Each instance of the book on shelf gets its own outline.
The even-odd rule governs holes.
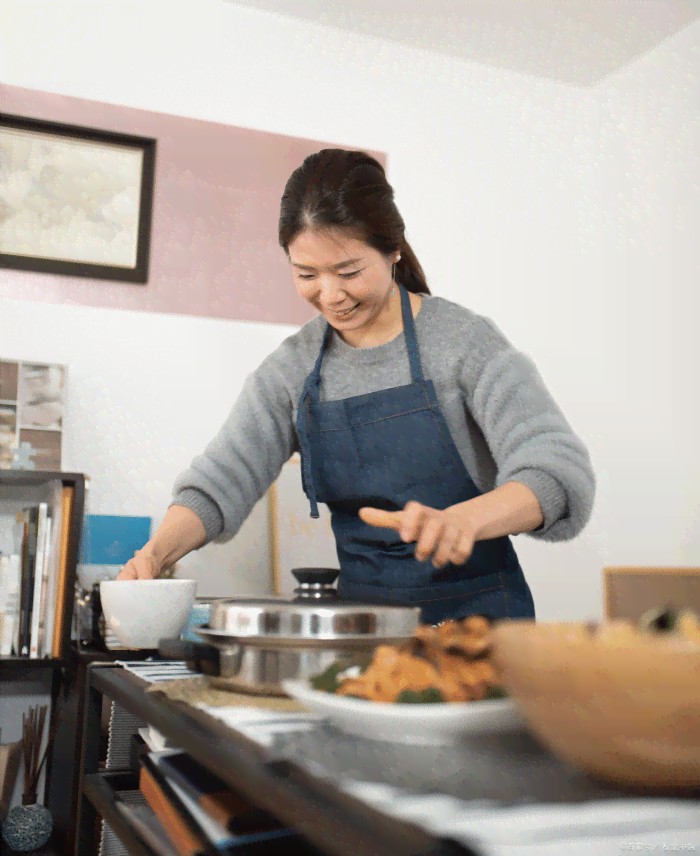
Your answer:
[[[61,516],[62,524],[57,552],[58,564],[58,572],[55,576],[57,589],[56,596],[53,602],[54,607],[49,613],[54,617],[53,626],[51,657],[61,657],[61,643],[65,627],[66,590],[68,583],[68,551],[74,501],[75,489],[70,486],[63,486],[61,501]]]
[[[170,840],[162,825],[149,805],[132,805],[123,800],[119,795],[115,795],[115,803],[117,810],[131,827],[135,830],[137,835],[149,848],[157,856],[172,856],[173,848]]]
[[[0,602],[3,613],[2,635],[0,637],[0,655],[7,656],[11,655],[17,648],[19,620],[20,582],[21,578],[20,555],[15,554],[7,556],[0,556]]]
[[[20,604],[20,618],[18,640],[18,655],[27,657],[29,653],[34,583],[38,534],[38,517],[39,507],[35,506],[27,509],[23,514],[23,522],[21,591]]]
[[[0,634],[0,655],[25,656],[31,658],[59,657],[65,629],[68,574],[68,550],[75,492],[74,486],[64,486],[59,478],[43,485],[26,488],[0,486],[0,611],[3,615],[2,630]],[[22,497],[26,490],[33,498]]]
[[[35,658],[39,656],[39,638],[41,601],[46,553],[46,546],[45,542],[48,519],[48,503],[42,502],[38,508],[35,560],[31,610],[30,619],[29,656]]]
[[[142,765],[139,776],[139,788],[177,852],[181,856],[197,856],[197,854],[208,853],[209,849],[203,836],[167,787],[156,775],[152,766],[147,763],[147,756],[141,756]]]
[[[41,590],[39,602],[38,635],[37,643],[38,651],[37,656],[42,655],[48,650],[48,646],[46,634],[48,602],[47,598],[51,574],[49,564],[51,546],[52,528],[52,518],[47,516],[46,522],[43,559],[43,572],[41,582]]]
[[[272,844],[275,839],[297,837],[296,830],[282,827],[270,814],[255,809],[227,788],[224,783],[199,764],[167,765],[167,761],[173,758],[188,759],[187,754],[177,751],[167,750],[162,752],[142,753],[139,758],[142,768],[142,776],[147,780],[146,789],[150,788],[152,796],[157,787],[160,797],[160,816],[153,801],[152,808],[175,844],[184,841],[183,826],[187,828],[191,836],[190,845],[196,840],[203,853],[214,854],[241,852],[251,848],[256,852],[264,852],[266,843]],[[188,777],[193,774],[197,777],[194,786]],[[187,779],[180,775],[181,769],[187,770]],[[164,806],[166,802],[169,807],[166,813]],[[172,775],[174,768],[179,772]],[[146,791],[142,791],[148,800]]]
[[[204,767],[186,753],[181,751],[166,751],[153,754],[166,777],[181,787],[199,807],[234,835],[257,835],[285,831],[275,818],[265,811],[255,808],[234,792],[217,776]]]

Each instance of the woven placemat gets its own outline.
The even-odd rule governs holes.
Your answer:
[[[266,696],[238,693],[210,686],[207,678],[203,676],[197,676],[190,678],[180,679],[154,684],[147,688],[146,692],[161,693],[172,700],[194,705],[199,704],[215,707],[235,706],[240,707],[251,707],[286,712],[307,712],[307,709],[294,700],[285,697],[273,696]]]

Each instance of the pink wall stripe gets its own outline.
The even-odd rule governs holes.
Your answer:
[[[296,138],[15,87],[0,85],[0,112],[152,137],[158,139],[149,282],[139,285],[0,269],[0,297],[54,303],[109,307],[127,310],[189,315],[260,322],[302,325],[316,314],[297,294],[286,259],[276,240],[280,198],[287,178],[308,154],[333,144]],[[386,155],[371,152],[385,165]]]

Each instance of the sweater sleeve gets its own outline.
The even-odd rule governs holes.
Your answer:
[[[266,358],[256,370],[247,376],[242,389],[222,427],[200,455],[194,458],[189,468],[179,475],[174,484],[172,505],[184,505],[194,511],[202,520],[207,535],[206,544],[211,541],[226,542],[233,538],[253,509],[279,474],[284,464],[295,450],[296,436],[292,420],[293,406],[282,368],[284,361],[282,346]]]
[[[526,485],[538,497],[545,523],[527,535],[547,541],[568,541],[581,532],[591,516],[595,493],[595,478],[589,454],[583,442],[574,432],[549,392],[532,360],[514,348],[490,320],[478,317],[480,329],[479,345],[465,362],[462,381],[470,412],[482,431],[497,467],[496,488],[514,480]]]

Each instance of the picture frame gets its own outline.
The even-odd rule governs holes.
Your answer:
[[[26,271],[143,284],[148,282],[156,155],[156,139],[122,133],[0,113],[0,267]]]

